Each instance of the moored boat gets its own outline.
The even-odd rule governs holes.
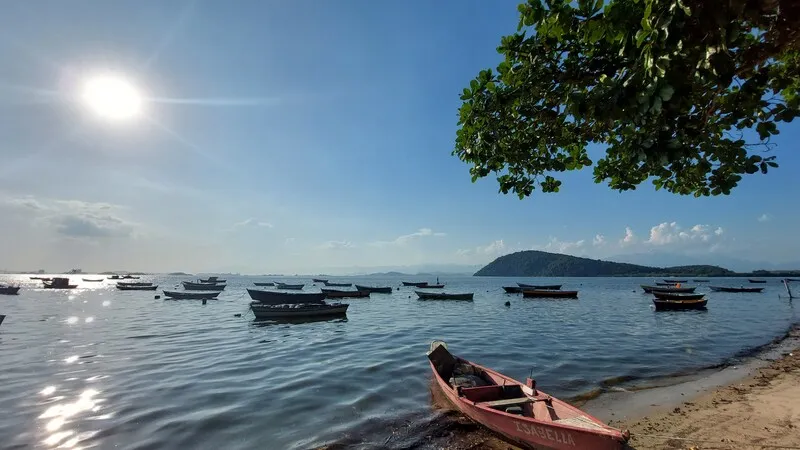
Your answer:
[[[102,282],[105,280],[103,279],[96,279],[82,278],[82,281],[85,282]]]
[[[676,283],[659,282],[655,282],[655,285],[658,286],[675,286],[678,284]]]
[[[166,297],[173,299],[216,299],[220,293],[219,291],[209,292],[194,291],[192,292],[174,291],[164,290],[163,293]]]
[[[716,292],[737,293],[760,293],[765,289],[762,287],[735,287],[713,286],[708,286],[711,290]]]
[[[675,284],[680,283],[684,283],[688,281],[689,280],[683,279],[663,279],[664,282],[669,283]]]
[[[440,293],[432,293],[428,292],[414,291],[417,295],[419,300],[467,300],[472,301],[475,293],[470,293],[450,294],[442,292]]]
[[[292,293],[273,291],[246,289],[252,300],[267,304],[288,304],[311,303],[324,303],[326,294],[322,293]]]
[[[536,285],[520,283],[517,283],[519,287],[520,287],[524,289],[532,289],[537,290],[535,289],[544,290],[560,290],[562,286],[563,285]]]
[[[543,289],[529,289],[525,288],[522,292],[524,298],[578,298],[578,291],[545,290]]]
[[[326,298],[363,298],[370,297],[370,291],[350,290],[322,289],[321,290],[325,295],[326,293]]]
[[[56,277],[49,281],[43,280],[44,288],[49,289],[73,289],[77,287],[77,285],[69,284],[69,279],[67,278]]]
[[[749,282],[755,284],[764,284],[768,281],[760,279],[759,279],[748,279]]]
[[[326,281],[322,282],[325,286],[334,287],[350,287],[354,284],[350,283],[338,283]]]
[[[665,286],[655,286],[641,285],[641,286],[645,293],[652,293],[657,291],[661,292],[684,293],[693,293],[696,289],[696,287],[687,287]]]
[[[706,299],[687,300],[669,300],[653,299],[656,311],[673,310],[687,310],[706,309],[707,301]]]
[[[524,384],[493,370],[452,355],[443,342],[433,341],[428,356],[435,381],[450,402],[467,417],[512,441],[527,447],[563,450],[620,450],[625,448],[630,433],[612,427],[573,406],[537,389],[535,381],[528,378]]]
[[[263,286],[261,287],[268,286],[273,286],[276,284],[273,282],[254,282],[254,285],[257,286]]]
[[[197,280],[201,283],[209,283],[213,284],[226,283],[227,279],[219,279],[218,277],[214,276],[209,276],[208,278],[204,279]]]
[[[420,288],[425,287],[429,284],[426,282],[408,282],[404,281],[402,282],[403,286],[417,287]]]
[[[656,291],[652,293],[657,299],[664,300],[699,300],[704,298],[705,294],[689,293],[682,293],[664,292]]]
[[[118,284],[116,285],[129,286],[152,286],[153,282],[130,282],[120,281],[116,283]]]
[[[423,286],[420,286],[420,288],[429,289],[441,289],[445,287],[445,285],[443,284],[427,284]]]
[[[118,280],[122,278],[121,276],[117,275],[112,275],[107,278],[110,280]]]
[[[225,290],[226,284],[216,284],[202,283],[188,282],[184,281],[182,284],[185,290],[210,291],[220,291]]]
[[[328,281],[329,280],[325,279],[312,278],[312,282],[317,283],[327,283]]]
[[[523,292],[522,291],[522,287],[514,286],[503,286],[504,291],[507,293],[515,294]]]
[[[306,317],[344,316],[349,306],[348,304],[336,304],[330,305],[322,303],[318,304],[292,304],[266,305],[258,302],[254,302],[249,306],[257,319],[270,319],[283,318]]]
[[[0,295],[18,295],[20,288],[19,286],[4,285],[0,285]]]
[[[129,291],[153,291],[157,289],[159,285],[133,285],[117,283],[116,287],[118,290]]]
[[[121,278],[123,279],[138,279],[141,277],[137,276],[130,275],[126,275]]]
[[[380,287],[366,286],[355,284],[355,288],[360,291],[367,291],[373,293],[382,293],[387,294],[392,293],[393,290],[392,287]]]
[[[50,277],[44,277],[34,276],[30,276],[29,279],[32,280],[46,281],[50,281],[53,279]]]
[[[302,290],[304,286],[304,284],[289,284],[276,282],[275,285],[277,289],[290,290]]]

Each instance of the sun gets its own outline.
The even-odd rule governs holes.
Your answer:
[[[102,118],[112,120],[128,120],[137,116],[141,113],[143,101],[141,94],[135,86],[122,77],[110,75],[102,75],[90,78],[85,82],[82,93],[82,101],[96,114]]]

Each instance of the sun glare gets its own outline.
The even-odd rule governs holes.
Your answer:
[[[82,94],[82,99],[91,110],[102,118],[114,120],[124,120],[133,118],[141,112],[143,100],[140,94],[134,86],[123,78],[112,76],[98,76],[89,79],[85,84]]]

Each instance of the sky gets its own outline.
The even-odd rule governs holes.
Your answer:
[[[355,268],[481,265],[510,252],[533,249],[600,258],[632,259],[644,263],[719,262],[745,271],[750,266],[800,268],[798,152],[799,123],[786,124],[774,140],[780,169],[746,178],[730,196],[697,199],[656,191],[649,184],[623,194],[593,182],[590,169],[564,175],[560,194],[535,194],[526,200],[500,194],[492,176],[472,184],[468,165],[452,156],[461,91],[480,70],[497,65],[499,38],[516,30],[516,1],[446,0],[433,2],[319,1],[106,1],[9,2],[0,16],[0,193],[0,269],[103,270],[269,273],[347,273]],[[81,96],[87,80],[111,74],[131,82],[144,96],[141,116],[115,122],[90,110]]]

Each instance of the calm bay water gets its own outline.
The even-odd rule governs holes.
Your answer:
[[[537,279],[543,283],[564,282],[564,289],[580,289],[580,300],[530,300],[503,293],[501,287],[526,279],[442,277],[448,292],[475,292],[475,302],[418,302],[412,288],[401,288],[390,295],[373,294],[371,299],[351,299],[347,319],[297,323],[256,323],[248,309],[249,298],[244,289],[260,278],[233,277],[217,302],[155,300],[151,291],[118,292],[112,283],[83,283],[74,291],[47,291],[26,277],[3,276],[0,281],[23,283],[19,297],[0,296],[0,313],[8,316],[0,328],[0,438],[0,448],[81,448],[304,449],[332,442],[362,442],[367,447],[385,443],[397,424],[424,423],[432,417],[429,369],[425,354],[432,339],[445,339],[453,352],[522,380],[532,371],[540,388],[557,396],[571,397],[601,387],[620,377],[649,378],[696,370],[728,361],[742,350],[758,347],[783,334],[800,317],[777,280],[770,279],[763,294],[709,293],[709,310],[704,312],[654,312],[649,297],[638,286],[652,279],[620,278]],[[341,278],[336,279],[375,285],[400,286],[400,278]],[[179,283],[179,277],[141,277],[167,288]],[[711,284],[742,285],[743,279],[716,279]],[[704,282],[697,292],[709,291]]]

